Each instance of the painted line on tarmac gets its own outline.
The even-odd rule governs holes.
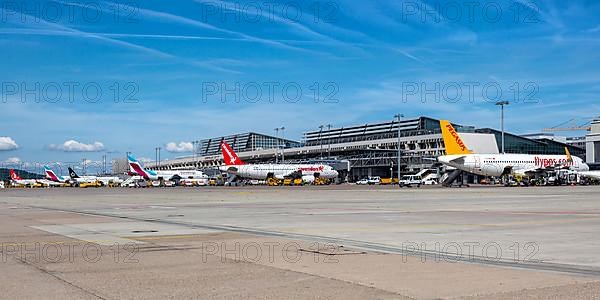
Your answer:
[[[600,276],[600,268],[596,267],[567,264],[538,262],[531,261],[527,262],[517,262],[507,259],[491,259],[481,256],[469,256],[468,260],[462,257],[439,251],[423,250],[412,250],[396,246],[355,240],[329,237],[325,236],[291,233],[227,225],[196,224],[178,221],[118,215],[116,214],[85,211],[38,206],[29,206],[33,208],[55,211],[81,214],[95,216],[101,216],[148,222],[184,226],[194,228],[198,228],[240,233],[259,236],[273,237],[334,244],[342,245],[346,247],[375,252],[406,255],[422,257],[433,259],[441,257],[458,262],[479,264],[483,265],[503,267],[574,274],[593,276]]]

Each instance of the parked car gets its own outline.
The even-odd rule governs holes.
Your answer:
[[[356,184],[361,185],[371,185],[380,184],[381,182],[381,178],[378,176],[369,176],[371,177],[364,178],[356,182]]]
[[[151,185],[154,187],[160,187],[161,185],[161,181],[157,180],[155,180],[151,182]]]
[[[431,178],[429,179],[423,180],[423,185],[434,185],[438,184],[438,181],[435,179]]]
[[[420,187],[423,183],[421,176],[417,175],[404,175],[406,176],[402,176],[401,180],[399,182],[400,187],[411,187],[415,186]]]
[[[175,186],[175,182],[173,181],[164,181],[165,188],[166,187],[173,187]]]
[[[139,180],[135,182],[135,186],[139,188],[145,188],[149,185],[148,184],[145,180]]]

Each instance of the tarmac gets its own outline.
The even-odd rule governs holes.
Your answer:
[[[89,189],[69,188],[0,190],[0,256],[4,279],[0,281],[0,291],[5,298],[148,299],[180,298],[211,299],[497,299],[597,298],[600,293],[600,242],[597,234],[600,230],[600,186],[544,187],[486,187],[452,188],[427,187],[407,189],[393,187],[340,185],[316,187],[214,187],[147,189],[108,188]]]

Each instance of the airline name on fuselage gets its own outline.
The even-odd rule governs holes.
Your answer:
[[[557,159],[555,158],[544,158],[536,156],[535,155],[534,160],[536,166],[545,167],[554,166],[556,165],[573,166],[574,162],[575,161],[570,161],[566,158]]]
[[[318,166],[302,167],[298,168],[299,170],[304,172],[305,171],[309,172],[322,171],[324,170],[324,166],[320,165],[322,166]]]

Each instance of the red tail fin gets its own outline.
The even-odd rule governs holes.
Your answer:
[[[9,171],[11,179],[14,180],[22,180],[16,173],[13,169],[10,169]]]
[[[223,141],[222,143],[221,141],[221,148],[223,157],[226,165],[243,165],[244,163],[227,143]]]

